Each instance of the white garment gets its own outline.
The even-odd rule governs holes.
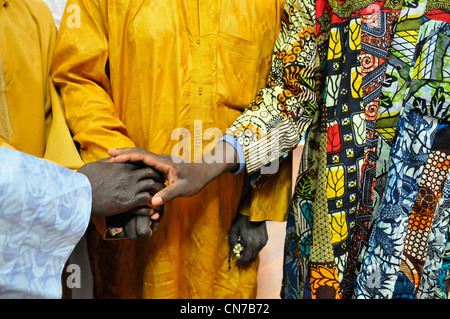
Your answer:
[[[59,29],[62,17],[64,13],[67,0],[43,0],[47,5],[50,9],[53,15],[57,28]]]
[[[35,298],[62,298],[61,276],[64,266],[74,248],[86,230],[90,219],[91,207],[91,186],[86,176],[47,161],[13,150],[0,147],[0,298],[28,299]]]

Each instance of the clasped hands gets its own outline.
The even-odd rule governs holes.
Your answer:
[[[207,164],[208,168],[201,164],[183,163],[178,164],[169,156],[158,155],[139,148],[129,148],[109,151],[110,158],[87,164],[77,171],[87,176],[91,185],[92,193],[92,205],[91,216],[96,217],[106,217],[107,227],[124,230],[113,238],[126,237],[131,240],[150,237],[152,233],[156,229],[164,213],[164,203],[178,197],[188,197],[196,194],[213,179],[222,173],[218,170],[224,169],[223,165]],[[165,182],[167,181],[169,185],[166,192]]]
[[[152,233],[156,228],[159,221],[163,215],[163,207],[155,208],[151,206],[152,195],[165,187],[163,176],[158,172],[150,167],[137,163],[112,163],[109,159],[99,160],[99,161],[87,164],[80,168],[78,172],[84,174],[88,178],[91,185],[92,193],[92,204],[91,215],[94,217],[105,217],[107,226],[111,228],[123,229],[115,238],[126,237],[131,240],[150,237]]]
[[[221,174],[235,170],[238,166],[236,151],[229,143],[219,143],[215,150],[215,162],[206,158],[212,154],[205,155],[205,160],[198,163],[187,163],[166,155],[158,155],[140,148],[131,148],[108,150],[110,158],[86,165],[78,171],[87,175],[91,182],[93,193],[93,201],[92,216],[106,216],[110,226],[123,228],[123,237],[133,240],[150,237],[163,215],[164,204],[178,197],[190,197],[199,193],[204,187]],[[244,266],[256,259],[259,252],[267,242],[267,233],[265,222],[252,223],[247,216],[238,216],[232,226],[229,239],[230,245],[234,245],[233,241],[239,236],[244,237],[244,250],[238,264]],[[100,174],[103,178],[89,178]],[[217,154],[221,154],[218,160]]]

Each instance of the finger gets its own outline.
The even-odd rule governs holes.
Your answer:
[[[242,252],[241,253],[241,257],[238,259],[237,264],[241,266],[246,266],[255,261],[258,255],[258,252],[253,249],[253,247],[249,247],[245,245],[244,244],[244,248]]]
[[[149,216],[149,217],[153,216],[156,212],[153,208],[146,206],[142,206],[144,207],[138,207],[128,211],[128,214],[134,215],[145,216]]]
[[[127,162],[140,162],[148,166],[153,168],[160,173],[167,179],[170,172],[171,167],[169,163],[167,163],[163,156],[159,156],[155,154],[149,152],[145,153],[141,152],[132,151],[130,152],[121,154],[114,158],[114,161],[122,163]]]
[[[160,206],[162,207],[158,207],[156,210],[157,212],[160,216],[159,220],[160,220],[164,217],[164,213],[165,209],[164,206]]]
[[[156,231],[157,229],[158,231],[159,224],[163,218],[164,216],[164,206],[160,206],[162,207],[158,207],[158,209],[150,218],[152,221],[152,230]]]
[[[159,224],[159,222],[152,222],[151,227],[152,233],[158,230]]]
[[[151,228],[151,222],[149,216],[136,216],[136,233],[138,238],[148,238],[150,237],[152,233]]]
[[[152,226],[151,224],[152,230],[152,231],[156,231],[157,230],[162,219],[164,215],[164,206],[160,206],[162,207],[159,207],[155,214],[151,216],[152,222]]]
[[[239,238],[239,234],[237,230],[236,231],[234,227],[231,227],[228,238],[229,243],[232,249],[236,243],[237,243]]]
[[[120,165],[124,165],[128,164],[133,165],[133,173],[137,180],[145,179],[152,179],[164,183],[166,180],[164,175],[160,172],[151,167],[148,166],[143,163],[140,162],[136,163],[131,162],[127,163],[116,163]]]
[[[125,153],[137,149],[135,148],[120,148],[116,149],[110,149],[109,148],[108,153],[111,157],[115,157],[123,153]]]
[[[123,148],[125,149],[120,149],[108,150],[108,153],[114,161],[115,162],[119,163],[134,162],[144,162],[144,159],[151,160],[149,159],[153,158],[153,153],[147,152],[145,150],[137,148]]]
[[[113,157],[115,162],[142,162],[149,166],[153,167],[158,164],[162,161],[154,154],[145,150],[137,148],[120,149],[110,150],[108,152],[111,157]]]
[[[153,197],[151,201],[152,207],[159,207],[176,198],[181,197],[186,197],[187,191],[185,183],[181,181],[176,181],[176,182],[170,185],[153,195]]]
[[[150,179],[163,183],[167,180],[166,179],[163,174],[162,174],[158,171],[150,167],[144,166],[146,167],[141,168],[137,173],[140,180],[145,179]]]
[[[133,241],[137,240],[138,237],[136,231],[136,217],[133,217],[125,224],[123,228],[126,235],[129,240]]]
[[[133,210],[137,208],[142,206],[146,206],[150,208],[152,207],[152,196],[149,192],[145,191],[141,192],[137,192],[132,199],[129,204],[128,210]]]
[[[143,179],[136,183],[136,187],[137,187],[136,191],[139,192],[147,192],[151,194],[154,194],[160,191],[165,188],[165,184],[155,181],[151,179]]]

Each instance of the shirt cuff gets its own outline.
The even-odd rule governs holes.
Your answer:
[[[246,162],[244,152],[242,146],[238,143],[236,139],[230,135],[226,134],[223,138],[218,141],[218,143],[223,142],[225,142],[231,144],[235,149],[237,153],[238,157],[239,168],[237,170],[230,172],[231,174],[236,175],[237,175],[244,171],[246,167]]]

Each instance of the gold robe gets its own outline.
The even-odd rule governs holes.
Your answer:
[[[272,52],[280,26],[284,0],[221,0],[205,2],[196,0],[147,1],[143,0],[69,0],[61,24],[52,69],[53,80],[60,89],[67,118],[75,140],[80,146],[83,160],[89,162],[105,157],[109,148],[138,146],[156,153],[169,155],[183,145],[182,153],[174,154],[194,160],[201,158],[202,150],[213,145],[253,99],[260,88],[264,86],[270,69]],[[262,190],[254,194],[244,174],[220,176],[195,197],[175,200],[165,206],[165,215],[158,229],[150,240],[126,241],[105,241],[93,231],[87,233],[95,280],[95,297],[102,298],[255,298],[257,289],[257,271],[259,260],[244,270],[236,267],[233,260],[229,269],[228,258],[230,250],[227,235],[232,221],[238,211],[251,216],[251,220],[285,220],[291,195],[291,162],[285,161],[281,174]]]
[[[58,94],[51,80],[49,72],[57,33],[56,27],[50,10],[42,1],[34,0],[16,0],[8,1],[0,0],[0,113],[2,117],[0,124],[0,146],[11,148],[42,158],[49,160],[72,169],[77,169],[83,164],[73,141],[66,123]]]

